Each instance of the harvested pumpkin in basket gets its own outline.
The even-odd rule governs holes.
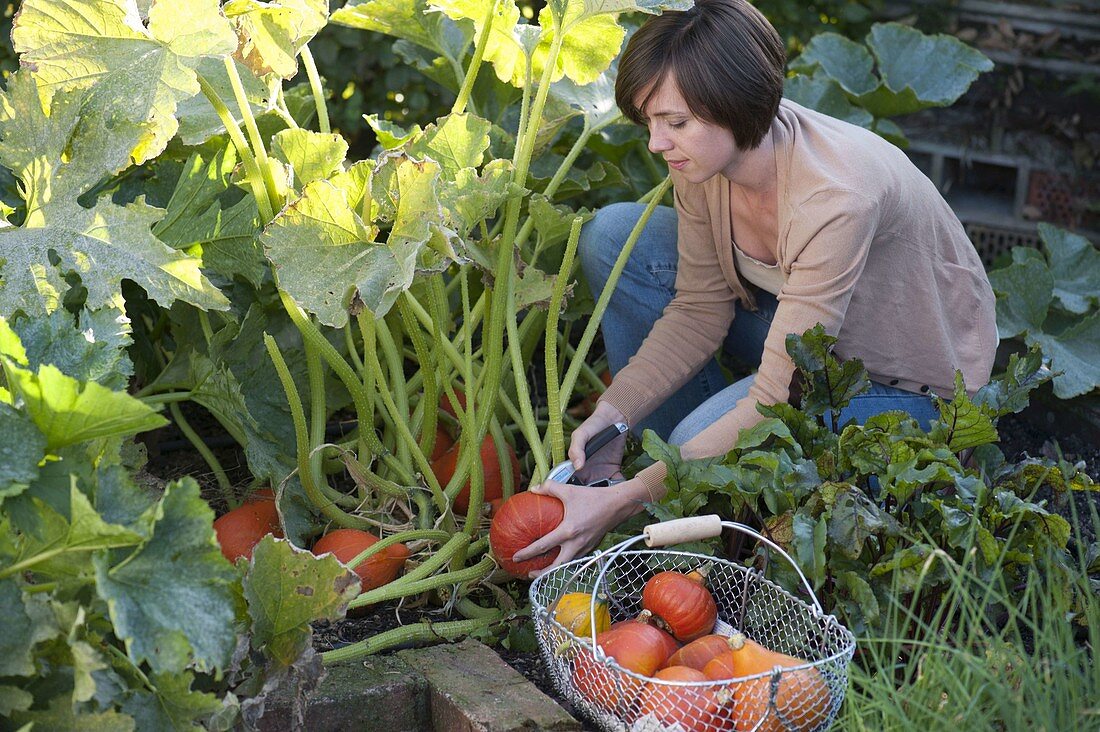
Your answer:
[[[643,676],[652,677],[679,645],[672,636],[649,623],[649,614],[644,612],[639,618],[613,624],[611,628],[597,635],[597,645],[622,668]],[[603,709],[625,715],[633,708],[642,686],[642,682],[597,660],[589,647],[578,648],[574,661],[573,683],[578,692],[593,704]]]
[[[553,613],[554,619],[573,634],[579,637],[591,636],[593,632],[591,594],[580,592],[575,592],[564,594],[557,603]],[[611,625],[610,613],[606,603],[597,597],[595,613],[595,630],[597,634],[601,633],[609,629]]]
[[[714,599],[705,584],[705,576],[702,571],[696,570],[686,574],[674,571],[659,572],[647,581],[642,591],[642,607],[652,613],[658,625],[666,629],[680,642],[692,641],[711,632],[717,618],[717,607]]]
[[[735,727],[739,732],[756,729],[762,732],[805,732],[816,729],[828,716],[831,704],[831,695],[824,679],[816,668],[793,668],[807,665],[807,661],[770,650],[736,632],[730,639],[730,650],[716,657],[705,666],[704,673],[711,680],[727,680],[771,672],[777,667],[784,669],[780,674],[772,705],[772,678],[768,676],[731,684],[735,711]]]
[[[705,686],[682,686],[650,682],[646,684],[640,694],[636,722],[647,718],[668,728],[679,729],[683,732],[711,732],[732,729],[729,719],[729,714],[721,698],[726,693],[723,689],[717,692]],[[657,671],[653,678],[660,681],[689,682],[706,685],[710,680],[699,670],[685,666],[672,665]]]

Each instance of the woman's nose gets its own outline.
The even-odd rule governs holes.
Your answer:
[[[649,140],[648,148],[650,152],[657,154],[672,148],[667,138],[658,134],[651,134]]]

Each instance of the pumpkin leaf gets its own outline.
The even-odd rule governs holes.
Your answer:
[[[309,552],[295,548],[289,541],[275,539],[269,535],[263,538],[254,550],[249,570],[242,582],[252,621],[253,644],[282,666],[287,666],[294,662],[309,645],[312,632],[309,624],[317,619],[337,620],[343,617],[348,602],[358,594],[360,581],[357,575],[344,567],[331,555],[318,558]]]
[[[119,559],[104,551],[94,556],[97,594],[107,603],[116,635],[124,641],[128,655],[134,663],[147,662],[155,673],[178,673],[190,667],[204,672],[227,668],[235,645],[235,603],[232,585],[237,575],[221,554],[212,527],[213,512],[201,497],[196,481],[187,478],[167,485],[161,504],[161,515],[154,525],[152,537],[130,556]]]

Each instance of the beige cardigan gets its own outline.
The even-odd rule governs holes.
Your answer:
[[[837,356],[862,359],[873,380],[915,392],[951,395],[957,368],[971,394],[988,382],[998,341],[994,296],[980,260],[957,217],[927,177],[899,149],[872,132],[783,100],[771,129],[776,158],[778,215],[777,259],[787,281],[778,294],[778,306],[751,391],[735,408],[683,446],[685,458],[721,455],[734,445],[739,431],[763,420],[755,405],[788,401],[795,368],[785,350],[786,334],[800,334],[820,322],[831,335],[838,336]],[[602,397],[635,424],[698,372],[718,350],[733,321],[736,300],[753,309],[753,300],[735,269],[731,240],[729,181],[720,175],[693,185],[672,171],[678,224],[678,269],[675,296],[638,351]],[[662,484],[666,467],[659,463],[639,473],[648,488]]]

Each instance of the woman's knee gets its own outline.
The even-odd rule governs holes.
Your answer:
[[[578,243],[578,253],[583,270],[590,279],[597,278],[605,281],[645,206],[630,201],[611,204],[598,210],[593,218],[583,225]]]

